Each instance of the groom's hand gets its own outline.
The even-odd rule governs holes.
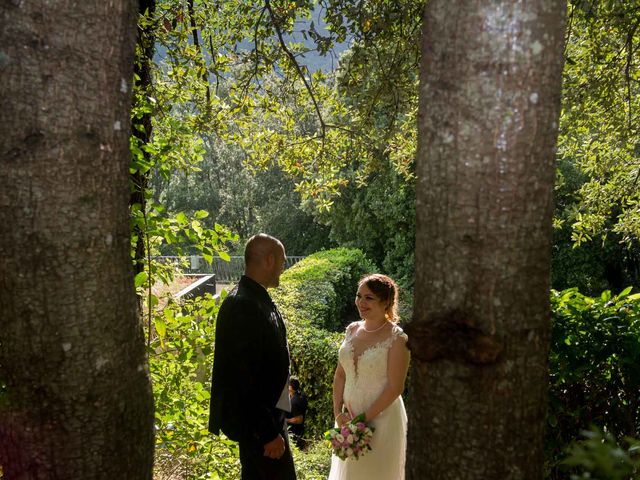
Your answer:
[[[280,459],[283,455],[285,451],[285,443],[282,435],[278,434],[276,438],[270,442],[264,445],[264,456],[274,459]]]

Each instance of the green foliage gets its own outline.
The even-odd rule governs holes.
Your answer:
[[[582,432],[585,439],[573,443],[568,450],[569,456],[564,460],[563,464],[571,468],[574,473],[571,474],[571,480],[591,479],[596,480],[630,480],[640,478],[640,441],[626,436],[622,447],[612,435],[594,426],[590,430]]]
[[[273,167],[266,170],[254,172],[257,185],[255,198],[256,212],[256,222],[251,233],[266,232],[273,232],[283,243],[289,253],[296,255],[307,255],[336,245],[329,239],[329,227],[321,224],[314,217],[312,208],[303,203],[299,192],[293,190],[295,186],[280,168]]]
[[[341,333],[349,322],[354,320],[356,313],[354,302],[358,282],[362,275],[376,271],[375,265],[369,261],[361,251],[354,249],[339,248],[318,252],[307,257],[290,268],[282,275],[280,288],[274,292],[273,296],[281,308],[295,315],[288,320],[293,323],[302,326],[310,325],[321,329]]]
[[[622,242],[612,240],[618,236],[612,233],[607,241],[594,240],[576,247],[571,238],[571,231],[570,226],[554,232],[551,279],[552,288],[559,290],[574,287],[586,294],[594,295],[604,290],[620,291],[626,285],[640,283],[640,250],[631,247]]]
[[[560,290],[576,286],[582,293],[593,294],[606,290],[620,291],[627,285],[634,285],[640,283],[640,251],[635,242],[625,241],[621,234],[611,231],[615,220],[612,216],[605,220],[606,238],[597,237],[576,243],[574,223],[580,214],[580,190],[588,178],[573,161],[565,158],[559,160],[555,196],[555,222],[552,262],[552,288]]]
[[[130,209],[130,221],[134,232],[142,232],[145,238],[145,243],[148,255],[158,255],[163,245],[171,245],[175,254],[198,251],[210,264],[214,256],[226,256],[227,244],[237,239],[237,235],[233,234],[225,227],[215,222],[209,229],[204,222],[209,215],[208,211],[198,210],[188,216],[182,211],[175,212],[171,215],[167,215],[165,208],[161,204],[150,202],[143,206],[139,204],[132,205]],[[132,249],[135,249],[138,238],[135,233],[132,237]],[[148,265],[148,258],[141,261]]]
[[[319,438],[332,424],[333,420],[332,397],[332,385],[333,377],[337,363],[337,352],[344,336],[338,333],[331,333],[313,326],[301,326],[290,322],[288,328],[288,334],[293,373],[298,377],[309,402],[305,427],[305,436],[312,438]],[[283,311],[285,318],[291,318],[290,312]]]
[[[319,241],[329,229],[332,243],[360,248],[407,288],[413,280],[413,160],[415,153],[420,29],[424,0],[358,2],[354,0],[272,1],[267,4],[227,2],[181,2],[162,0],[151,18],[142,17],[139,25],[153,29],[159,52],[154,58],[152,89],[136,94],[135,118],[146,112],[154,116],[154,135],[149,143],[133,145],[135,171],[149,172],[155,181],[173,182],[176,202],[167,209],[168,215],[206,208],[212,213],[207,221],[228,225],[243,238],[258,230],[282,231],[298,255],[300,246],[328,247]],[[609,0],[598,2],[579,0],[570,2],[558,160],[561,168],[570,164],[576,172],[555,221],[564,228],[558,235],[554,260],[554,287],[577,286],[591,292],[635,282],[639,277],[637,159],[638,68],[639,13],[633,1]],[[287,174],[286,187],[269,199],[253,191],[256,181],[245,167]],[[304,64],[311,50],[330,55],[335,44],[348,39],[350,47],[340,58],[335,72],[310,71]],[[297,245],[281,212],[291,212],[302,225],[297,232],[315,231]],[[320,228],[307,214],[315,207],[327,229]],[[205,167],[202,157],[219,157]],[[316,19],[321,15],[328,28],[323,30]],[[576,244],[587,245],[585,250],[572,248]],[[302,201],[304,208],[291,208]]]
[[[415,150],[420,21],[423,1],[361,3],[350,0],[340,1],[326,0],[261,4],[201,1],[188,4],[167,0],[157,2],[155,14],[140,18],[140,29],[153,31],[158,52],[152,66],[153,85],[143,91],[138,87],[133,117],[137,126],[145,114],[153,116],[153,136],[146,142],[132,137],[133,172],[151,176],[156,203],[167,206],[162,216],[169,218],[181,211],[188,215],[204,208],[212,213],[203,223],[205,230],[217,223],[227,225],[243,239],[260,230],[277,234],[292,253],[303,254],[339,243],[363,249],[406,287],[413,285],[413,161]],[[337,75],[308,71],[302,63],[305,55],[314,45],[321,54],[329,54],[335,43],[348,40],[353,47],[344,55]],[[357,228],[350,228],[348,205],[359,205]],[[320,215],[316,222],[309,212],[329,212],[337,199],[341,204],[336,214]],[[164,241],[163,253],[172,253],[184,243]],[[312,9],[328,25],[324,31],[311,15]],[[291,41],[295,29],[305,42]],[[370,195],[362,187],[373,182]],[[299,19],[312,19],[300,27]]]
[[[563,110],[561,116],[557,158],[574,163],[585,177],[577,192],[578,200],[568,213],[566,220],[572,227],[573,241],[579,244],[597,237],[605,237],[612,232],[617,233],[622,241],[637,245],[640,233],[637,156],[639,147],[637,113],[640,103],[639,88],[640,72],[635,66],[640,60],[640,51],[635,47],[640,41],[640,12],[635,1],[604,0],[599,2],[574,0],[570,4],[563,87]]]
[[[546,441],[548,458],[554,469],[561,458],[563,449],[584,430],[593,424],[599,425],[618,439],[628,436],[640,437],[640,326],[640,294],[630,295],[631,288],[627,288],[615,297],[607,290],[598,297],[588,297],[581,294],[575,289],[552,293],[553,324],[550,359],[550,408],[548,418],[549,426]]]
[[[301,205],[301,198],[294,185],[277,166],[255,171],[245,164],[243,152],[236,146],[229,145],[210,136],[205,136],[205,153],[197,171],[171,173],[166,177],[155,175],[152,182],[156,201],[166,204],[169,212],[184,211],[187,215],[197,211],[205,205],[211,213],[203,222],[204,227],[212,228],[216,223],[225,225],[238,234],[241,240],[245,240],[255,233],[269,232],[281,239],[290,254],[305,255],[330,246],[327,227],[316,222],[310,212]],[[175,245],[166,243],[162,253],[173,254]]]
[[[282,275],[279,288],[274,291],[272,295],[288,324],[288,334],[293,373],[299,377],[303,389],[309,400],[309,408],[306,428],[308,436],[318,438],[333,424],[332,393],[332,381],[337,362],[337,352],[343,337],[344,326],[354,319],[353,303],[359,278],[365,273],[374,272],[374,266],[360,251],[342,248],[315,253],[299,262]]]
[[[303,451],[298,450],[293,443],[292,448],[297,478],[299,480],[325,480],[329,474],[331,462],[331,450],[326,441],[322,440],[312,440]]]
[[[155,398],[156,422],[156,478],[170,478],[179,472],[180,477],[194,480],[216,478],[216,473],[221,479],[238,477],[239,465],[237,444],[223,437],[216,437],[208,432],[210,376],[213,353],[217,305],[212,296],[208,295],[203,298],[181,305],[171,302],[156,316],[149,355],[150,370]]]
[[[336,199],[331,210],[320,217],[331,227],[331,236],[339,245],[363,250],[366,255],[382,267],[383,271],[388,272],[399,284],[408,289],[413,289],[415,221],[415,188],[414,181],[403,177],[390,159],[377,162],[376,171],[363,180],[364,183],[358,186],[356,181],[357,171],[351,172],[353,181],[344,190],[340,198]]]

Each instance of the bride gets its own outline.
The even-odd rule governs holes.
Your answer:
[[[404,480],[407,418],[401,395],[403,391],[409,363],[409,352],[406,345],[407,336],[396,323],[399,319],[397,312],[398,289],[394,281],[385,275],[375,274],[364,277],[360,282],[355,302],[362,319],[347,326],[345,339],[339,350],[339,361],[335,372],[333,386],[333,409],[337,426],[341,426],[363,412],[367,423],[375,429],[371,443],[372,450],[357,459],[342,460],[333,455],[329,480]]]

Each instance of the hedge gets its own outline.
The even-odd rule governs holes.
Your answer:
[[[282,275],[279,288],[270,293],[286,320],[292,365],[292,373],[298,377],[310,403],[306,423],[306,436],[318,437],[333,424],[332,399],[332,382],[337,360],[337,354],[346,325],[357,318],[354,301],[358,281],[362,275],[375,271],[375,267],[360,250],[340,248],[316,253],[297,263]]]

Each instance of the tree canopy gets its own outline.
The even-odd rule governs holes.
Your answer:
[[[362,248],[383,267],[412,283],[412,259],[407,256],[415,226],[413,215],[419,44],[424,2],[357,1],[185,2],[157,1],[154,14],[141,18],[141,25],[151,26],[156,46],[151,89],[138,97],[140,112],[151,112],[155,131],[149,144],[132,146],[139,153],[133,167],[153,172],[156,200],[169,201],[169,212],[209,210],[211,224],[225,224],[242,237],[257,229],[280,224],[275,215],[249,211],[260,195],[249,195],[258,185],[255,173],[264,169],[274,172],[297,214],[318,236],[310,244],[327,247],[342,242]],[[588,291],[630,283],[638,278],[637,140],[638,38],[639,10],[633,1],[575,1],[569,3],[564,72],[563,107],[560,126],[555,226],[554,285],[561,288],[571,286],[570,265],[582,262],[586,267],[580,287]],[[317,58],[330,58],[332,69],[317,68]],[[393,203],[405,214],[391,214]],[[203,180],[215,177],[217,186]]]

